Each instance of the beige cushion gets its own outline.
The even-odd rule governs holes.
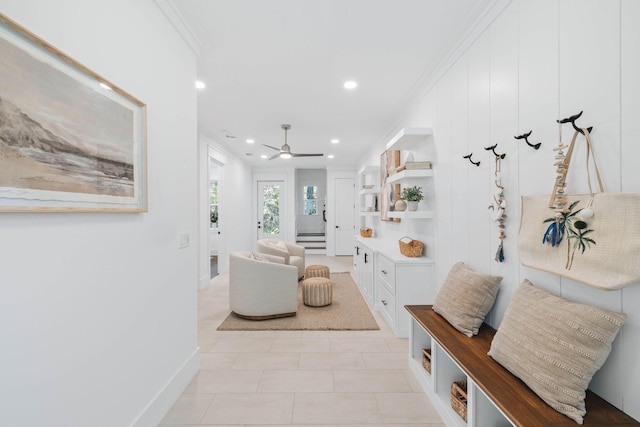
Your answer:
[[[489,275],[475,271],[461,262],[454,264],[436,296],[432,309],[442,316],[454,327],[459,331],[470,337],[477,334],[487,314],[491,309],[495,301],[500,285],[502,277]]]
[[[534,286],[526,278],[513,296],[500,326],[492,342],[489,355],[522,380],[552,408],[581,424],[586,413],[584,400],[586,390],[593,376],[605,361],[611,349],[611,345],[619,329],[626,319],[626,315],[582,304],[571,302]]]
[[[275,247],[284,251],[285,251],[289,252],[287,247],[285,243],[282,241],[272,241],[270,244]]]

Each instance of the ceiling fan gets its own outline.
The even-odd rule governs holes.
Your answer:
[[[287,159],[293,157],[304,157],[323,156],[323,154],[295,153],[291,152],[291,149],[287,142],[287,131],[291,128],[291,124],[282,124],[281,127],[285,132],[285,143],[281,148],[277,148],[266,144],[261,144],[274,150],[279,151],[279,153],[272,156],[268,159],[271,160],[277,158]]]

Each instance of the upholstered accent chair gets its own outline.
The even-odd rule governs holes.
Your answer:
[[[229,302],[231,310],[240,317],[252,320],[261,320],[273,318],[292,316],[296,314],[298,305],[298,269],[294,266],[285,265],[282,257],[274,256],[267,254],[255,254],[251,252],[232,252],[230,256],[229,273]]]
[[[305,250],[304,246],[286,242],[275,239],[260,239],[257,243],[257,251],[261,253],[279,256],[285,259],[285,264],[295,266],[298,268],[298,278],[300,279],[304,277],[305,271]]]

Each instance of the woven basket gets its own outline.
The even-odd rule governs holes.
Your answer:
[[[373,229],[364,227],[362,228],[360,228],[360,235],[363,237],[367,238],[372,236]]]
[[[417,257],[421,256],[424,246],[422,242],[412,239],[408,237],[404,237],[399,240],[399,247],[401,254],[410,257]],[[410,240],[408,242],[404,241],[406,239]]]
[[[431,349],[429,348],[425,348],[421,350],[423,355],[422,360],[422,364],[424,368],[427,372],[431,373]]]
[[[466,422],[467,420],[467,380],[457,381],[452,383],[451,390],[451,405],[453,410]]]

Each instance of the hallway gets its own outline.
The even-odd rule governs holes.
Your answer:
[[[207,288],[199,292],[199,343],[201,350],[201,370],[162,421],[162,426],[241,425],[405,425],[428,427],[443,427],[437,413],[418,385],[407,365],[407,339],[396,338],[381,317],[373,312],[381,329],[377,331],[285,331],[219,332],[215,329],[229,313],[227,273],[216,277]],[[333,272],[348,271],[352,273],[352,257],[330,257],[307,254],[307,264],[328,264]]]

